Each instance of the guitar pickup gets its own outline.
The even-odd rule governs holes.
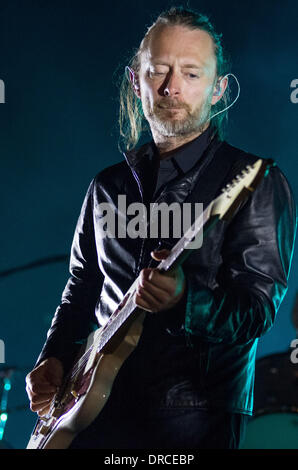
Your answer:
[[[39,433],[43,435],[44,436],[46,436],[48,433],[50,429],[50,427],[48,426],[42,425],[39,430]]]

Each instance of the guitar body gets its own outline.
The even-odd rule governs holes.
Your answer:
[[[119,370],[124,362],[136,347],[140,338],[143,326],[144,314],[135,318],[126,329],[124,338],[123,334],[118,336],[118,341],[114,339],[114,344],[109,346],[107,351],[97,353],[94,359],[91,367],[87,365],[83,373],[77,377],[74,384],[70,382],[67,384],[63,399],[63,404],[61,408],[55,408],[47,419],[39,418],[26,449],[67,449],[76,436],[90,425],[102,410],[108,399],[115,379]],[[89,335],[88,342],[92,341],[99,330],[97,330]]]

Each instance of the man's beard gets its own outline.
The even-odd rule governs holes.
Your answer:
[[[154,104],[153,109],[151,107],[149,102],[147,100],[146,107],[143,106],[144,114],[152,130],[154,130],[165,137],[174,137],[190,135],[194,133],[203,131],[210,116],[212,94],[210,94],[204,102],[192,112],[191,111],[189,106],[176,100],[169,98],[165,98]],[[176,108],[176,107],[185,109],[182,113],[186,116],[177,118],[170,117],[168,108]]]

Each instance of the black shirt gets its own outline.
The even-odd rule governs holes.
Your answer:
[[[158,151],[154,143],[152,144],[154,151],[152,159],[152,165],[156,174],[155,173],[156,185],[153,195],[155,200],[167,183],[172,180],[184,175],[187,171],[191,170],[201,157],[210,142],[212,134],[212,130],[209,126],[203,133],[193,140],[182,146],[165,158],[161,160]]]

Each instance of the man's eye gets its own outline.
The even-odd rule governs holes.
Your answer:
[[[169,72],[160,70],[153,69],[149,69],[148,71],[148,75],[149,77],[162,76],[167,74]]]
[[[199,75],[190,73],[186,74],[191,78],[199,78]]]

